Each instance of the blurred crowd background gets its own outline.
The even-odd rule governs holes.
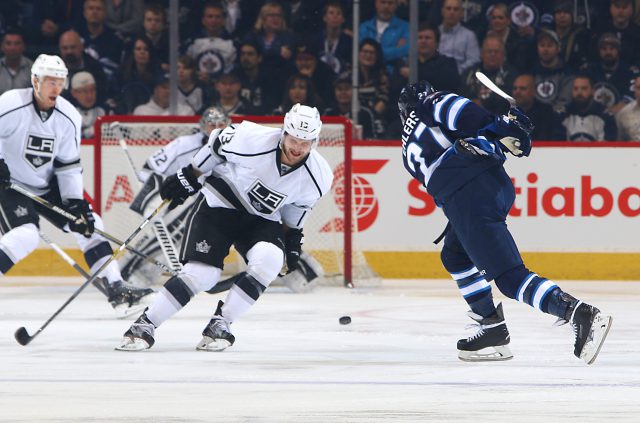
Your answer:
[[[479,69],[513,97],[536,124],[533,140],[599,141],[640,140],[640,0],[531,0],[525,1],[419,0],[419,25],[417,37],[418,78],[430,81],[437,89],[458,92],[495,113],[506,113],[509,104],[479,84],[474,75]],[[358,68],[357,96],[361,105],[357,117],[365,139],[399,139],[401,130],[395,99],[409,77],[409,0],[360,0],[359,48],[353,61],[353,2],[349,0],[266,1],[262,0],[179,0],[178,115],[200,114],[206,107],[217,106],[228,115],[282,115],[296,102],[318,107],[322,114],[351,117],[352,69]],[[169,115],[169,71],[168,0],[4,0],[0,2],[0,93],[16,88],[30,87],[30,66],[39,53],[61,55],[69,70],[69,88],[63,93],[83,115],[83,137],[93,138],[93,121],[103,114]]]

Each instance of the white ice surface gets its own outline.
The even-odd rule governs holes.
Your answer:
[[[611,333],[594,365],[588,366],[574,357],[570,327],[551,327],[555,319],[510,300],[503,301],[511,335],[514,360],[497,363],[467,363],[457,360],[456,339],[470,334],[464,330],[467,308],[451,281],[385,281],[380,289],[321,288],[310,294],[291,294],[279,288],[264,295],[247,315],[232,325],[237,344],[222,353],[199,352],[194,349],[220,295],[200,294],[184,309],[156,330],[156,344],[151,350],[135,353],[113,351],[131,321],[116,320],[104,298],[90,286],[30,344],[22,347],[13,340],[14,330],[24,325],[32,335],[72,293],[80,279],[60,287],[59,281],[27,280],[36,286],[23,287],[24,279],[2,277],[0,288],[0,422],[395,422],[640,422],[640,331],[639,318],[640,282],[563,282],[562,287],[614,316]],[[337,319],[346,314],[354,319],[350,325],[340,326]]]

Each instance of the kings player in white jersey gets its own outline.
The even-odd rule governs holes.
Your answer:
[[[188,218],[181,254],[184,265],[182,272],[167,281],[150,306],[125,333],[118,350],[133,351],[149,348],[155,343],[154,330],[188,303],[196,293],[213,288],[220,279],[224,261],[232,244],[247,260],[247,271],[231,288],[224,302],[220,301],[214,315],[203,331],[203,338],[195,348],[206,351],[221,351],[232,345],[235,340],[229,325],[246,313],[279,273],[287,255],[287,265],[293,265],[301,250],[303,225],[316,202],[330,189],[333,178],[330,166],[314,148],[318,141],[322,123],[317,109],[297,104],[285,115],[283,129],[263,126],[248,121],[212,132],[208,144],[193,157],[191,164],[165,180],[160,190],[162,198],[172,200],[171,206],[182,204],[186,198],[201,191]],[[282,223],[289,228],[283,236]]]
[[[31,70],[32,88],[10,90],[0,96],[0,226],[3,235],[0,239],[0,273],[4,274],[36,248],[39,242],[39,214],[63,230],[73,232],[89,266],[94,270],[98,269],[113,253],[109,243],[93,232],[95,228],[102,229],[103,225],[99,216],[92,212],[90,205],[83,197],[82,167],[80,161],[81,117],[75,108],[60,95],[67,84],[67,68],[60,57],[42,54],[35,61]],[[141,298],[151,293],[151,290],[132,288],[123,283],[117,264],[113,262],[103,273],[99,283],[114,308],[125,308],[139,304]],[[17,185],[65,209],[78,218],[75,222],[68,222],[65,218],[9,188],[11,184]]]

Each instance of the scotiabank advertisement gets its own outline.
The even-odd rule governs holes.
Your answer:
[[[533,148],[530,158],[509,157],[505,165],[514,182],[517,197],[508,220],[509,227],[521,251],[572,252],[640,252],[640,148],[631,146],[609,147],[544,146]],[[441,246],[435,246],[432,242],[446,226],[446,219],[420,184],[410,178],[402,163],[399,142],[391,146],[359,146],[354,148],[353,176],[355,192],[354,205],[357,211],[358,247],[366,251],[438,251]]]

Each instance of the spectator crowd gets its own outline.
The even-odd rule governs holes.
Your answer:
[[[539,0],[517,1],[458,0],[419,0],[419,25],[417,37],[418,78],[430,81],[437,89],[458,92],[495,113],[506,113],[508,104],[477,81],[474,72],[481,71],[512,96],[536,124],[533,140],[603,141],[640,140],[640,0]],[[296,102],[317,106],[323,114],[351,117],[352,71],[358,65],[358,121],[365,139],[399,139],[401,130],[396,103],[397,95],[409,78],[409,0],[360,0],[359,42],[356,65],[352,62],[352,0],[179,0],[178,115],[194,115],[213,105],[228,115],[283,115]],[[69,70],[69,88],[62,94],[74,104],[83,116],[83,136],[92,137],[95,118],[107,114],[169,115],[169,72],[168,0],[3,0],[0,5],[0,94],[10,89],[30,87],[30,69],[34,58],[43,53],[60,55]]]

